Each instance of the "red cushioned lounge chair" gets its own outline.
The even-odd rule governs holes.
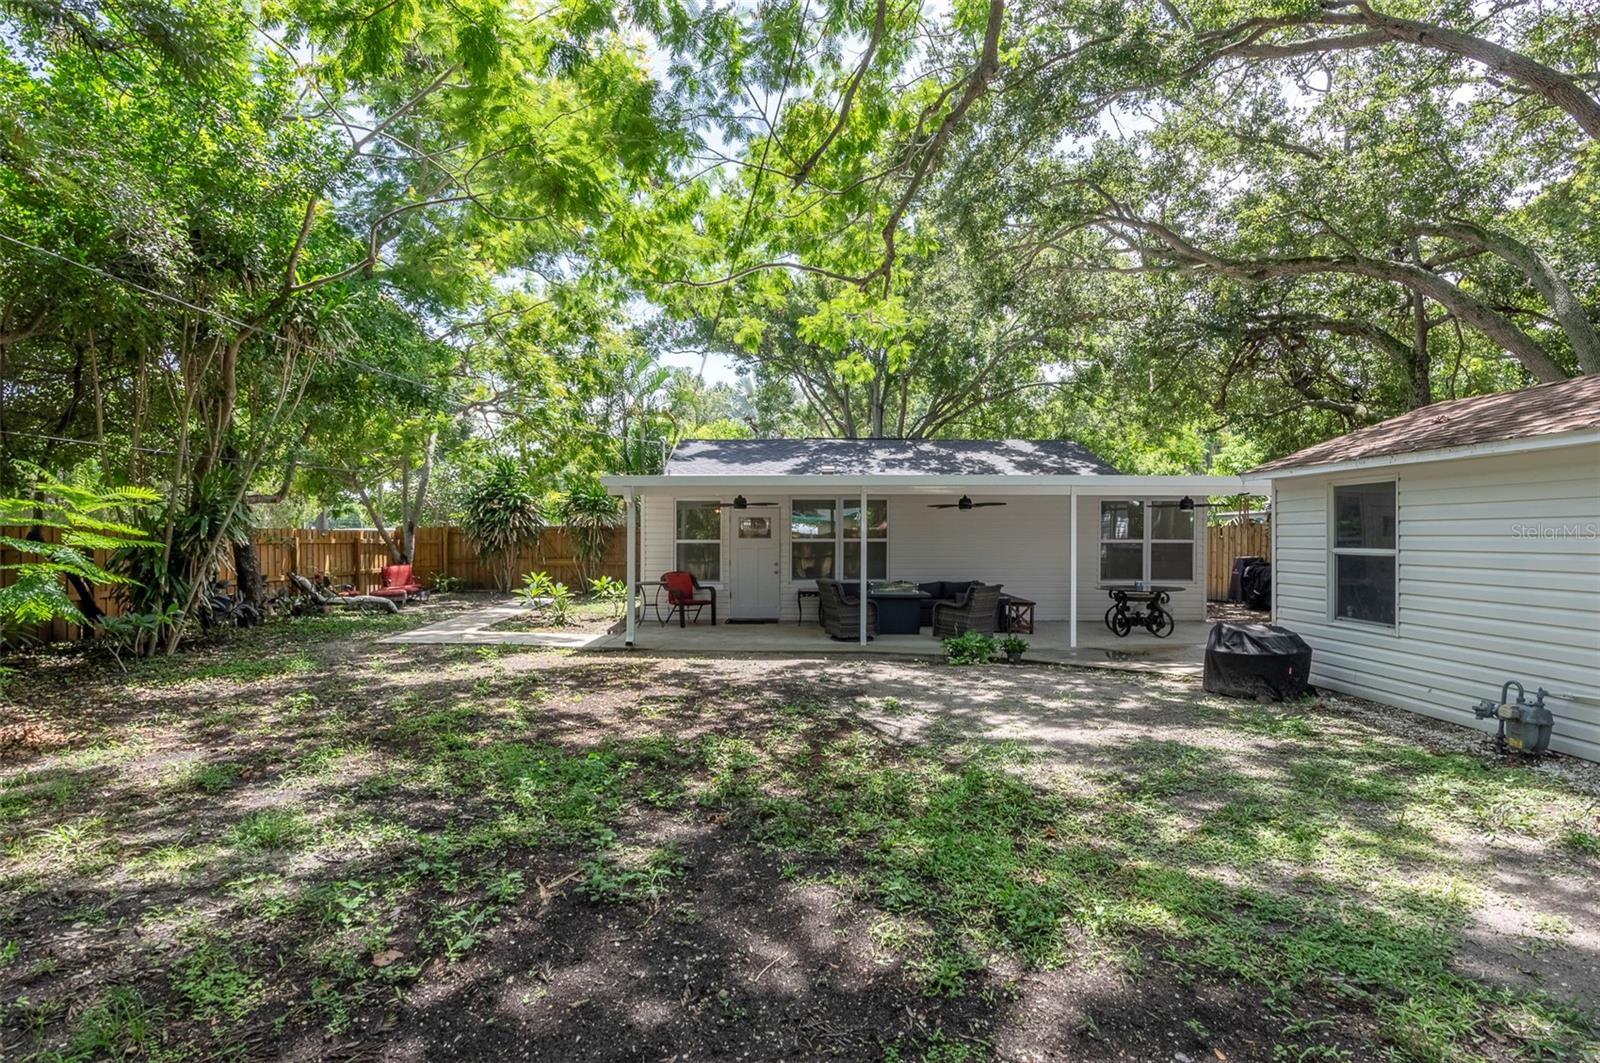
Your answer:
[[[687,627],[687,608],[695,609],[695,621],[698,622],[701,610],[708,605],[711,610],[711,623],[714,627],[717,622],[716,588],[701,586],[691,572],[677,571],[664,574],[661,578],[670,608],[662,621],[663,625],[669,622],[675,611],[680,621],[680,627]]]
[[[392,599],[397,599],[402,603],[413,599],[426,600],[428,591],[414,579],[412,564],[395,564],[386,566],[381,571],[381,586],[369,592],[375,596]]]

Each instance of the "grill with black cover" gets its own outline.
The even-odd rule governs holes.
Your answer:
[[[1297,633],[1277,625],[1261,624],[1216,623],[1212,628],[1207,641],[1203,683],[1204,691],[1231,697],[1278,700],[1297,698],[1307,693],[1312,649]]]

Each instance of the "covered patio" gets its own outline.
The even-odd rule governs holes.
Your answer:
[[[1266,485],[1238,476],[1127,476],[1070,441],[747,440],[687,441],[674,452],[661,476],[604,476],[602,483],[625,503],[627,608],[620,646],[690,652],[837,652],[847,647],[888,655],[940,653],[930,612],[976,583],[1023,603],[1031,658],[1086,661],[1197,659],[1206,631],[1204,528],[1209,498],[1262,492]],[[1169,639],[1153,638],[1138,627],[1120,640],[1103,625],[1110,590],[1140,591],[1155,586],[1165,594],[1176,629]],[[656,624],[655,596],[663,573],[692,575],[705,606]],[[830,632],[819,626],[819,593],[860,597],[863,583],[873,607],[853,610],[843,631],[835,609]],[[1008,618],[1003,608],[996,624],[975,628],[1005,633]],[[905,603],[896,597],[921,600],[921,621]]]

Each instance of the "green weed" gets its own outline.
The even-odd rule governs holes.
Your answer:
[[[307,829],[306,821],[297,810],[286,808],[267,808],[247,814],[224,836],[227,844],[246,851],[260,851],[283,850],[295,847],[303,840]]]

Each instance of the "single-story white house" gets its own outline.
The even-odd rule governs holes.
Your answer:
[[[1058,440],[739,439],[684,441],[673,450],[660,476],[603,476],[602,484],[625,499],[627,536],[627,645],[634,645],[637,632],[632,595],[640,577],[652,581],[667,571],[687,571],[717,590],[719,622],[793,622],[815,619],[817,578],[857,579],[864,568],[870,581],[980,581],[1032,602],[1036,622],[1066,622],[1070,646],[1077,647],[1079,622],[1101,626],[1108,604],[1106,586],[1147,582],[1175,587],[1170,607],[1180,627],[1205,620],[1205,501],[1207,496],[1265,492],[1265,480],[1234,476],[1125,476],[1076,443]],[[868,641],[863,610],[857,638]]]
[[[1492,721],[1475,721],[1470,707],[1481,698],[1496,700],[1504,681],[1516,679],[1530,693],[1543,686],[1555,719],[1551,748],[1600,761],[1600,376],[1590,375],[1515,392],[1439,403],[1306,449],[1252,470],[1271,481],[1275,621],[1301,634],[1313,646],[1312,684],[1459,723],[1492,728]]]

